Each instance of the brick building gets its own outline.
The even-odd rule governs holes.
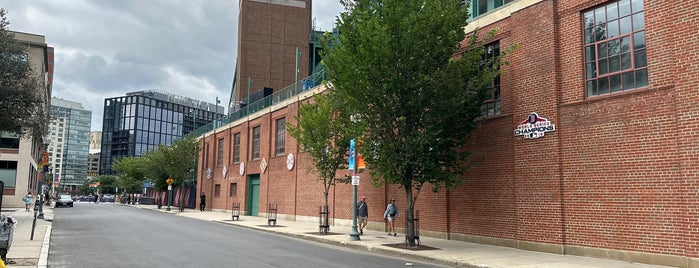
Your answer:
[[[678,1],[638,0],[603,1],[473,0],[479,10],[465,30],[470,34],[478,26],[481,34],[496,27],[500,30],[488,45],[492,54],[516,44],[520,47],[508,55],[509,64],[494,85],[498,90],[484,106],[485,119],[472,138],[470,148],[481,161],[464,175],[465,183],[455,190],[434,194],[423,192],[417,202],[422,235],[555,253],[601,257],[680,267],[699,267],[699,93],[699,53],[694,49],[699,39],[699,8]],[[197,186],[210,197],[209,209],[230,211],[234,202],[241,202],[244,215],[264,215],[268,204],[279,203],[279,220],[317,221],[319,207],[322,203],[322,185],[313,173],[309,158],[281,126],[298,116],[298,103],[324,90],[321,86],[202,135]],[[396,185],[377,188],[368,185],[369,178],[362,178],[358,192],[368,197],[370,229],[383,230],[382,214],[388,198],[395,198],[400,209],[406,207],[403,192]],[[331,225],[351,225],[351,185],[340,184],[330,189]]]

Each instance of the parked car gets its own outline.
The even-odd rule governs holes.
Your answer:
[[[61,194],[63,195],[59,195],[57,200],[56,201],[55,205],[56,207],[65,206],[73,207],[73,200],[71,196],[69,195],[65,195]]]

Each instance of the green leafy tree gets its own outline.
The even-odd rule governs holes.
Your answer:
[[[319,179],[324,185],[323,195],[326,208],[328,205],[329,188],[342,178],[336,178],[337,171],[346,168],[347,159],[346,154],[349,148],[350,139],[357,137],[358,131],[351,131],[354,129],[358,130],[362,127],[353,126],[348,111],[338,101],[332,92],[314,96],[313,102],[301,104],[299,108],[299,116],[295,118],[297,122],[297,126],[289,122],[285,123],[289,134],[293,137],[303,146],[303,150],[311,156],[315,170],[319,175]]]
[[[146,166],[142,160],[138,157],[127,157],[116,160],[113,164],[112,167],[119,177],[118,186],[123,189],[127,193],[136,193],[140,192],[145,178],[145,168]]]
[[[39,74],[33,71],[28,57],[26,44],[21,43],[15,39],[14,33],[10,32],[8,28],[10,23],[6,17],[7,11],[0,8],[0,74],[0,105],[0,131],[5,131],[27,135],[34,133],[46,134],[48,113],[46,103],[49,97],[43,95],[46,91]]]
[[[148,181],[154,184],[154,189],[157,191],[166,191],[167,189],[166,179],[167,179],[169,175],[166,169],[170,164],[167,158],[168,151],[168,147],[164,145],[160,145],[154,150],[149,151],[141,157],[146,167],[145,169],[145,173]]]
[[[407,241],[414,246],[414,205],[423,187],[428,184],[435,193],[441,188],[451,189],[463,180],[461,176],[468,167],[468,152],[464,150],[465,142],[477,125],[482,103],[491,92],[489,85],[498,72],[500,57],[483,65],[483,41],[473,37],[466,38],[463,28],[468,18],[467,6],[460,0],[429,1],[425,0],[349,0],[341,1],[345,8],[336,21],[340,35],[325,42],[323,57],[334,91],[349,109],[361,114],[362,121],[369,127],[364,129],[362,151],[372,174],[372,183],[376,186],[384,184],[397,184],[404,190],[408,206],[405,212]]]
[[[119,177],[112,175],[102,175],[94,179],[98,182],[100,183],[98,189],[99,189],[99,193],[104,194],[116,194],[116,188],[118,187],[118,183]]]
[[[167,147],[166,160],[169,165],[166,165],[165,171],[174,181],[173,185],[180,188],[180,192],[183,193],[188,182],[192,183],[196,182],[194,178],[198,153],[198,144],[196,138],[192,135],[188,135],[176,141],[169,147]],[[180,210],[183,211],[184,195],[180,194]]]
[[[92,189],[89,186],[90,182],[88,181],[85,182],[85,183],[79,186],[78,185],[77,192],[80,195],[88,195],[92,193]]]

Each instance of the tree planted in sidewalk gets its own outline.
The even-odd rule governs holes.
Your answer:
[[[348,109],[360,114],[367,128],[363,128],[363,146],[359,147],[371,172],[373,185],[398,184],[405,192],[408,207],[405,211],[407,241],[414,246],[414,206],[421,190],[427,184],[435,193],[441,188],[451,189],[463,180],[461,176],[469,166],[468,153],[464,148],[468,138],[477,125],[483,102],[492,95],[491,82],[498,74],[499,57],[485,60],[482,40],[473,36],[466,38],[463,28],[468,18],[468,5],[461,0],[381,0],[340,0],[345,8],[336,21],[340,35],[326,40],[322,56],[330,80],[334,86],[332,90]]]
[[[10,32],[8,28],[10,24],[6,17],[7,13],[5,9],[0,9],[0,74],[0,96],[0,131],[22,134],[24,136],[35,134],[41,135],[46,134],[48,118],[48,100],[51,96],[46,96],[47,90],[40,75],[41,71],[37,72],[33,71],[28,55],[27,44],[15,39],[14,33]]]
[[[338,170],[347,168],[347,154],[351,139],[357,136],[361,127],[351,122],[350,115],[335,94],[332,91],[316,95],[312,100],[299,106],[299,116],[295,117],[296,123],[287,122],[286,127],[290,135],[297,140],[298,144],[302,145],[304,151],[310,155],[316,172],[319,174],[319,179],[323,184],[324,188],[323,192],[326,209],[328,205],[328,196],[330,187],[335,185],[337,181],[348,182],[336,176]]]
[[[142,187],[145,177],[145,173],[146,167],[144,163],[140,157],[126,157],[114,161],[112,168],[118,175],[119,178],[117,184],[122,189],[127,193],[138,193],[141,191]]]

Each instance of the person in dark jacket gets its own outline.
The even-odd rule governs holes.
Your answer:
[[[201,191],[200,200],[200,211],[205,211],[206,201],[206,196],[203,191],[202,193]]]
[[[362,195],[359,202],[357,202],[357,224],[359,228],[360,234],[361,235],[363,235],[363,230],[366,225],[367,225],[368,213],[368,206],[366,202],[366,197]]]

